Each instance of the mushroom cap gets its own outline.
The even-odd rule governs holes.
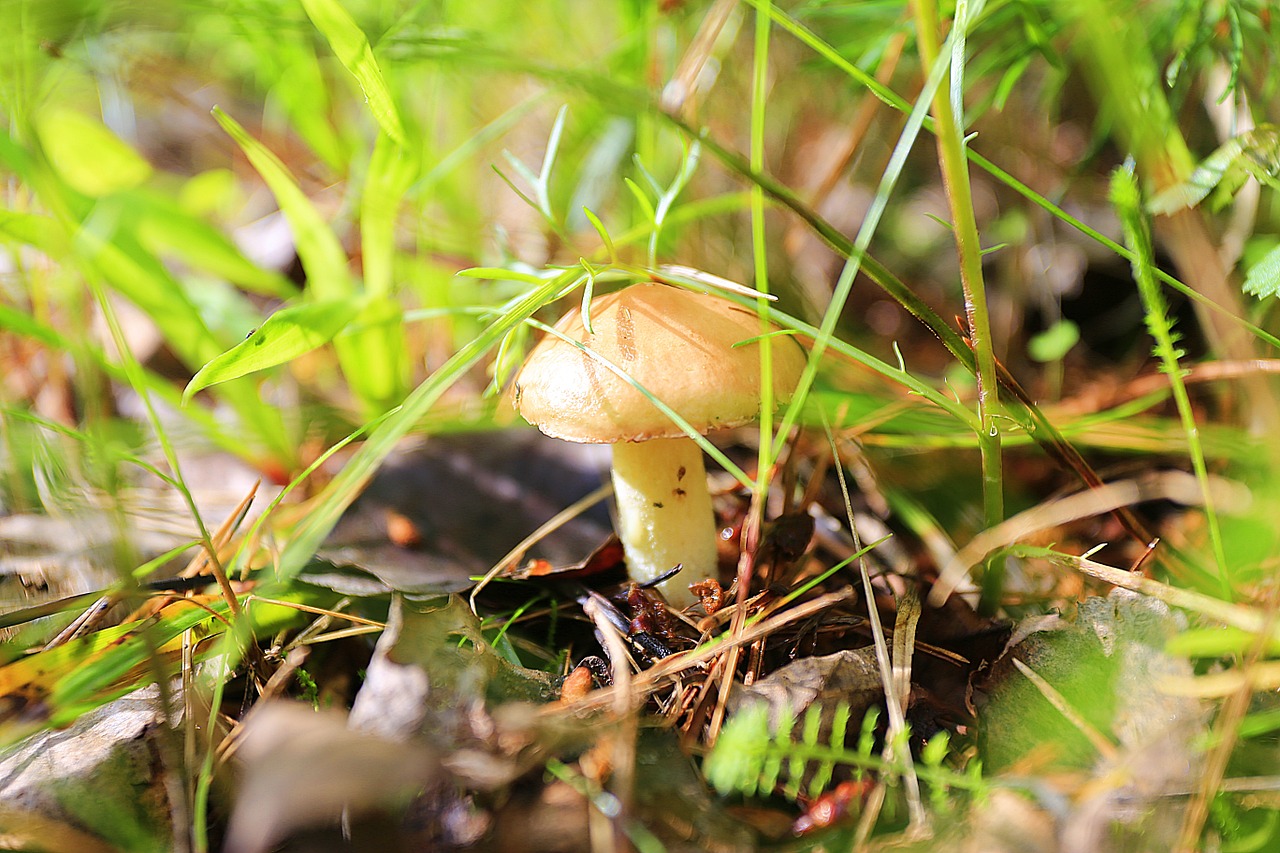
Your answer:
[[[758,314],[725,299],[654,283],[641,283],[592,300],[591,306],[592,335],[586,332],[580,309],[574,308],[555,325],[560,333],[587,346],[626,373],[701,432],[740,425],[754,419],[759,411],[760,377],[759,351],[757,345],[733,346],[761,334]],[[683,436],[683,432],[629,382],[581,349],[550,333],[533,348],[515,381],[515,403],[523,417],[550,436],[582,443],[611,443]],[[789,400],[805,364],[803,349],[791,337],[781,336],[772,345],[774,400]]]

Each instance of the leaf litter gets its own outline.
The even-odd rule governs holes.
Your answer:
[[[937,577],[929,551],[895,536],[856,550],[830,467],[804,460],[828,484],[810,483],[800,507],[774,506],[754,552],[758,583],[740,597],[734,572],[750,510],[747,493],[730,486],[716,497],[724,534],[721,577],[701,586],[700,603],[682,614],[617,573],[618,551],[597,514],[565,518],[549,539],[526,541],[535,519],[591,493],[598,459],[565,457],[560,442],[545,451],[526,435],[412,445],[393,459],[350,511],[320,556],[298,576],[292,601],[267,599],[292,618],[258,624],[301,634],[265,650],[267,667],[279,667],[292,650],[310,653],[280,670],[285,677],[255,688],[250,669],[233,678],[218,710],[217,777],[225,780],[226,849],[245,853],[301,846],[327,837],[437,849],[580,849],[613,832],[619,845],[736,850],[798,838],[858,839],[932,837],[1013,850],[1017,845],[957,819],[959,812],[998,813],[1057,850],[1086,850],[1110,832],[1170,836],[1198,766],[1196,741],[1207,723],[1200,702],[1163,693],[1170,680],[1192,678],[1188,663],[1163,649],[1187,622],[1158,599],[1125,591],[1083,601],[1077,614],[1005,623],[979,616],[962,595],[913,611]],[[863,562],[885,634],[881,659],[854,566]],[[95,826],[85,813],[39,806],[33,813],[76,832]],[[912,797],[940,804],[939,791],[956,796],[917,827]],[[103,705],[92,719],[118,719],[138,694]],[[209,693],[197,681],[170,685],[185,704]],[[107,746],[120,755],[138,749],[138,734],[123,731]],[[156,814],[145,825],[154,838],[165,838],[172,815]],[[896,728],[886,711],[885,684],[891,684],[903,718]],[[36,686],[66,677],[52,657],[49,671],[33,670]],[[443,491],[452,499],[424,511],[416,499]],[[99,680],[87,696],[111,699],[113,682]],[[539,480],[527,479],[529,454],[542,454]],[[853,515],[876,531],[876,514],[860,504]],[[21,712],[10,689],[5,717],[11,727]],[[254,574],[236,578],[236,592],[254,594]],[[216,661],[207,637],[193,660]],[[486,564],[506,568],[476,586]],[[739,654],[733,678],[723,669],[732,650]],[[119,687],[146,683],[137,669]],[[1058,531],[1074,514],[1048,522]],[[75,745],[88,733],[63,733]]]

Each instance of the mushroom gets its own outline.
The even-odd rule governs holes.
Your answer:
[[[682,573],[658,585],[671,604],[685,608],[695,601],[687,585],[717,575],[717,531],[700,447],[643,394],[599,358],[622,371],[701,433],[744,424],[758,415],[760,402],[760,357],[757,345],[734,346],[761,334],[758,314],[725,299],[650,282],[637,284],[591,301],[589,334],[579,308],[567,313],[554,328],[563,336],[547,335],[530,353],[515,381],[515,404],[524,418],[552,437],[583,443],[613,444],[613,478],[619,530],[631,578],[643,584],[682,564]],[[774,400],[790,399],[806,360],[802,348],[790,337],[779,339],[772,349]],[[564,337],[589,347],[598,359]]]

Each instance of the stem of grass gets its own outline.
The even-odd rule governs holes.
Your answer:
[[[752,170],[763,173],[768,59],[771,18],[767,3],[756,10],[750,143],[750,162]],[[760,316],[761,407],[759,456],[755,492],[761,497],[767,487],[773,460],[772,415],[774,407],[771,353],[772,338],[768,333],[771,327],[768,317],[769,302],[764,296],[757,298],[757,310]],[[752,184],[750,196],[754,274],[754,287],[762,294],[769,294],[764,191],[760,184]]]
[[[952,42],[951,87],[939,86],[934,96],[934,116],[939,160],[953,220],[953,232],[958,252],[970,341],[975,355],[979,416],[981,423],[978,439],[982,462],[985,524],[990,528],[1004,520],[1003,479],[999,424],[999,387],[983,277],[981,248],[972,201],[965,148],[957,102],[961,87],[968,9],[967,0],[959,0],[953,25],[956,29]],[[932,0],[920,0],[914,4],[919,49],[923,66],[930,68],[937,59],[939,51],[937,6]],[[998,605],[1003,580],[1001,557],[988,562],[984,573],[981,609],[992,613]]]

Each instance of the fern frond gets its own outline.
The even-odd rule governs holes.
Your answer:
[[[889,762],[877,755],[876,730],[879,712],[873,707],[863,717],[856,745],[845,745],[852,711],[846,702],[829,709],[812,704],[798,723],[791,710],[784,710],[771,722],[769,706],[762,702],[743,707],[729,720],[704,765],[704,774],[720,794],[779,795],[791,800],[799,799],[802,793],[812,801],[828,789],[837,767],[851,768],[855,779],[862,779],[869,770],[886,778],[896,777],[904,768],[899,761]],[[950,748],[945,734],[931,739],[916,771],[920,777],[934,786],[944,800],[949,789],[981,790],[985,787],[979,772],[961,774],[944,765]],[[906,755],[905,737],[896,754]]]

